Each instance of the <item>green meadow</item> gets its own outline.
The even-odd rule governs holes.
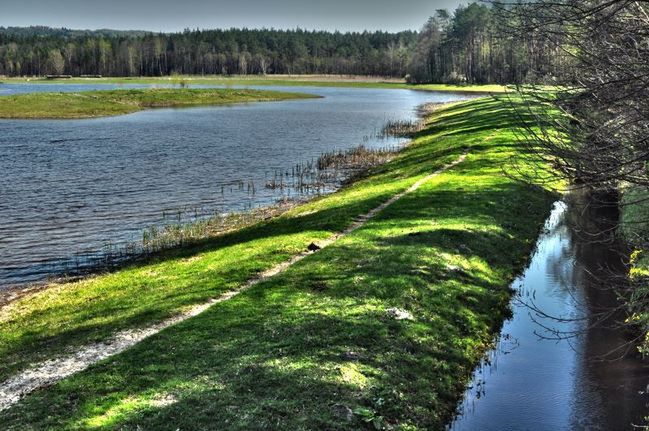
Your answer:
[[[88,118],[121,115],[154,108],[172,108],[220,105],[242,103],[312,98],[318,97],[305,94],[243,89],[141,89],[46,93],[33,93],[8,96],[0,96],[0,118],[9,119],[65,119]]]
[[[33,393],[0,415],[4,429],[108,430],[223,429],[239,430],[272,429],[386,429],[419,430],[442,429],[452,416],[472,372],[510,312],[511,282],[524,266],[555,196],[550,190],[518,180],[514,173],[533,173],[535,169],[515,141],[519,119],[508,101],[485,98],[452,105],[431,114],[426,126],[396,158],[334,194],[311,201],[274,218],[179,249],[167,251],[118,271],[71,283],[56,284],[0,308],[0,380],[41,361],[123,329],[139,327],[159,321],[244,284],[247,280],[346,228],[358,217],[466,152],[467,158],[394,203],[358,230],[239,295],[158,334],[51,387]],[[395,319],[394,309],[408,317]]]

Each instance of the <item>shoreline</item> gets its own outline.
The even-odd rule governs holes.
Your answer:
[[[152,89],[97,90],[93,91],[48,93],[44,92],[0,96],[0,119],[13,120],[57,120],[90,119],[124,115],[151,109],[220,106],[238,104],[321,98],[315,95],[274,91],[241,89],[189,89],[185,88],[175,89]]]
[[[476,94],[506,93],[511,87],[494,84],[474,85],[466,84],[408,84],[403,79],[370,77],[343,77],[328,75],[311,75],[221,76],[182,75],[184,76],[154,77],[113,77],[91,78],[49,79],[42,77],[29,78],[25,77],[18,77],[4,78],[1,83],[8,85],[17,84],[131,84],[198,85],[227,85],[284,86],[363,88],[388,89],[399,89]]]
[[[145,264],[169,252],[203,241],[232,233],[260,222],[269,220],[308,202],[311,199],[295,199],[281,201],[271,205],[262,206],[249,211],[233,212],[222,215],[184,224],[183,227],[190,226],[196,224],[222,220],[224,228],[215,232],[208,237],[202,238],[186,244],[165,248],[150,254],[145,253],[128,256],[107,266],[99,264],[95,266],[89,266],[76,272],[68,273],[53,273],[48,278],[41,280],[12,283],[5,286],[0,286],[0,311],[5,307],[22,298],[48,289],[54,286],[79,282],[99,276],[110,274],[132,265]],[[128,248],[131,243],[126,243],[123,248]]]
[[[304,251],[251,279],[237,289],[229,291],[216,298],[209,298],[207,302],[197,305],[186,311],[161,322],[157,322],[150,326],[136,330],[127,330],[114,334],[104,342],[82,346],[79,350],[62,357],[48,360],[34,366],[0,384],[0,394],[4,395],[0,401],[0,412],[12,406],[25,396],[34,391],[52,385],[58,381],[75,374],[98,362],[120,353],[159,333],[165,329],[201,314],[214,305],[227,301],[285,271],[308,256],[330,246],[361,228],[377,215],[408,194],[414,193],[426,182],[463,162],[467,156],[466,152],[455,160],[443,166],[436,171],[421,179],[406,190],[394,196],[368,212],[357,217],[356,221],[343,231],[335,233],[317,244],[313,243]]]
[[[243,428],[268,417],[268,409],[255,410],[253,406],[274,406],[284,411],[299,402],[305,415],[326,428],[358,429],[363,419],[352,412],[363,410],[390,422],[430,429],[440,427],[451,416],[473,368],[492,341],[493,334],[507,314],[510,297],[509,283],[525,262],[553,196],[549,191],[529,186],[501,174],[503,165],[517,152],[510,129],[513,120],[503,121],[504,102],[480,98],[433,112],[424,129],[399,156],[347,188],[295,208],[278,217],[197,246],[169,252],[149,263],[35,293],[0,310],[0,351],[0,380],[4,381],[32,364],[55,358],[76,347],[103,340],[120,331],[145,327],[245,285],[247,281],[351,226],[357,219],[468,151],[467,160],[431,180],[381,212],[367,224],[335,244],[305,258],[290,269],[182,323],[173,326],[114,357],[28,397],[0,414],[9,430],[25,425],[25,417],[35,427],[61,428],[102,423],[118,402],[122,415],[109,417],[111,425],[127,427],[134,422],[153,429],[173,418],[175,427],[201,428],[201,415],[178,416],[179,410],[202,411],[194,396],[207,401],[205,413],[220,411],[232,426]],[[231,417],[227,409],[236,393],[250,393],[250,400],[238,398],[239,406],[253,416]],[[398,388],[402,395],[384,404],[375,404],[376,388]],[[142,394],[174,399],[172,410],[149,403]],[[299,418],[280,414],[276,417],[286,429],[297,427]],[[457,122],[480,122],[483,128],[457,129]],[[225,382],[231,390],[210,392],[211,382]],[[205,374],[205,384],[185,386],[183,382],[193,382],[197,372]],[[335,405],[346,406],[352,413],[349,420],[337,414]],[[312,392],[318,401],[310,404],[300,394]]]
[[[306,195],[289,199],[284,199],[272,204],[264,205],[248,211],[241,211],[226,213],[219,216],[214,216],[182,224],[181,228],[186,229],[196,225],[205,224],[210,225],[215,221],[222,224],[216,231],[211,231],[208,235],[192,239],[189,245],[235,232],[260,222],[269,220],[280,216],[286,212],[306,204],[315,199],[323,198],[333,193],[337,193],[365,177],[371,170],[387,163],[405,149],[412,144],[413,136],[424,128],[430,116],[437,111],[463,102],[454,101],[450,102],[432,102],[421,105],[416,108],[418,120],[414,130],[409,133],[399,136],[407,140],[404,144],[390,151],[391,156],[377,164],[347,167],[348,175],[342,179],[342,183],[331,192],[314,195]],[[19,282],[0,287],[0,309],[27,295],[44,290],[53,285],[57,285],[78,282],[95,276],[109,274],[128,266],[153,260],[158,256],[170,251],[183,248],[188,244],[178,244],[148,253],[142,252],[127,256],[109,264],[102,264],[92,265],[71,273],[53,273],[46,279],[34,281]],[[139,241],[124,244],[122,248],[127,249],[131,246],[144,247]],[[355,152],[354,147],[347,152]],[[98,259],[105,260],[102,255]],[[328,156],[324,153],[321,157]]]

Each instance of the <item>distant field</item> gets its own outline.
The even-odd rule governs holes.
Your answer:
[[[139,89],[133,90],[93,91],[73,93],[34,93],[0,97],[0,118],[9,119],[61,119],[88,118],[126,114],[152,108],[220,105],[238,103],[314,98],[319,96],[296,93],[239,89]]]
[[[507,86],[495,85],[464,85],[430,84],[415,85],[406,83],[403,79],[362,76],[314,75],[281,75],[263,76],[255,75],[253,76],[183,76],[161,77],[115,77],[93,78],[52,79],[40,78],[7,78],[2,80],[7,83],[74,83],[139,84],[169,84],[222,85],[290,86],[316,86],[370,88],[415,89],[419,90],[490,93],[502,93],[507,90]]]

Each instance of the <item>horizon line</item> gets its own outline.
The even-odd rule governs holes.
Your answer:
[[[419,32],[419,29],[415,29],[409,28],[397,31],[377,29],[373,30],[368,29],[360,30],[351,30],[312,28],[300,27],[299,25],[295,27],[259,27],[255,26],[249,27],[222,27],[202,28],[198,27],[194,28],[187,27],[181,30],[153,30],[132,28],[130,29],[124,29],[107,27],[95,28],[77,28],[62,26],[55,26],[34,24],[30,25],[8,25],[0,24],[0,29],[17,29],[42,28],[56,30],[64,30],[84,32],[97,32],[104,31],[127,32],[138,32],[158,34],[179,34],[188,31],[192,32],[201,31],[218,31],[241,30],[249,30],[290,31],[296,31],[300,30],[308,32],[319,32],[348,34],[359,33],[374,33],[381,32],[391,34],[396,34],[408,32]]]

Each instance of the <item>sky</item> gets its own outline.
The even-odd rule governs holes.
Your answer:
[[[0,0],[0,27],[40,25],[78,29],[96,29],[105,28],[125,30],[142,30],[171,32],[197,28],[205,29],[238,27],[257,28],[294,28],[349,31],[376,30],[397,31],[411,29],[419,29],[436,9],[446,8],[452,10],[460,4],[467,4],[466,0],[158,0]]]

